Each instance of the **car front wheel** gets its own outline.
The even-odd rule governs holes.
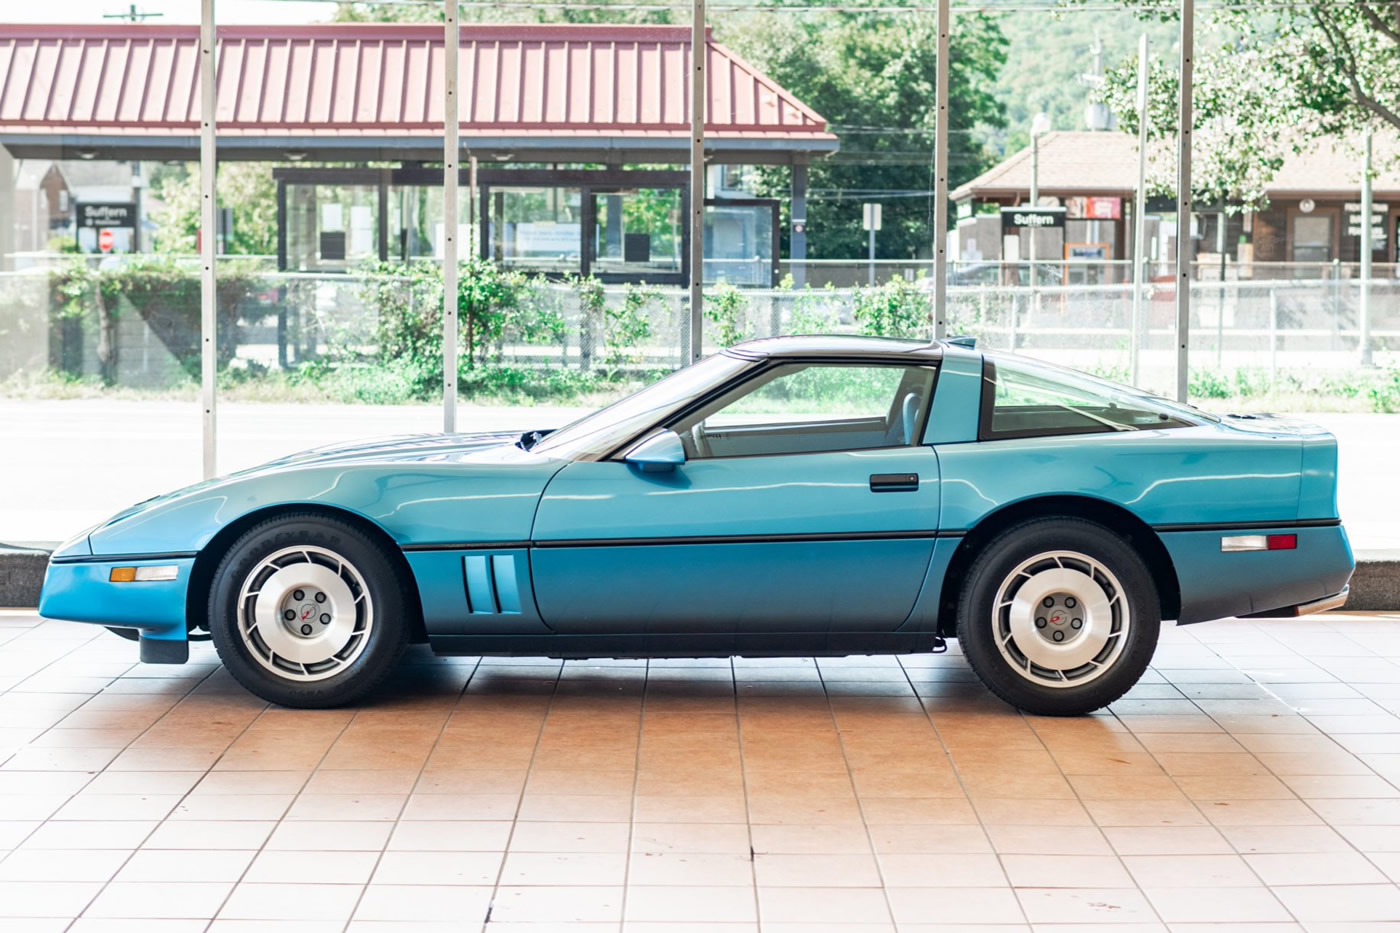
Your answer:
[[[976,674],[996,696],[1027,712],[1042,715],[1081,715],[1109,705],[1137,683],[1152,658],[1160,628],[1160,604],[1150,572],[1127,540],[1100,525],[1076,518],[1031,520],[999,534],[974,561],[962,589],[957,630],[961,647]]]
[[[401,656],[407,640],[404,589],[388,552],[349,523],[320,515],[304,514],[274,518],[247,531],[228,551],[215,574],[210,599],[210,624],[215,646],[224,665],[238,682],[263,699],[285,706],[320,709],[356,701],[380,682]]]

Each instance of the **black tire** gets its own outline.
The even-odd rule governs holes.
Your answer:
[[[107,630],[112,633],[129,641],[139,641],[140,633],[139,629],[133,628],[110,626],[106,626]]]
[[[339,519],[308,513],[290,513],[258,524],[235,541],[224,556],[213,577],[209,600],[210,631],[218,654],[231,675],[254,695],[278,705],[300,708],[329,708],[354,702],[373,690],[396,665],[408,641],[406,582],[397,571],[391,552],[352,525]],[[317,561],[329,571],[335,565],[326,552],[344,561],[333,573],[354,597],[351,613],[342,611],[333,620],[343,631],[351,631],[345,650],[309,667],[284,661],[258,635],[245,637],[241,619],[259,599],[262,585],[250,580],[250,574],[266,582],[269,574],[278,572],[264,563],[271,555],[308,547],[306,567]],[[243,597],[244,583],[260,588]],[[301,564],[301,559],[289,554],[288,562]],[[332,605],[343,605],[332,597]]]
[[[974,672],[995,695],[1027,713],[1051,716],[1079,716],[1110,705],[1138,682],[1153,657],[1160,629],[1160,603],[1150,571],[1127,539],[1100,525],[1078,518],[1040,518],[1015,525],[991,540],[975,558],[965,578],[958,606],[957,637]],[[999,594],[1013,600],[1025,585],[1045,588],[1056,570],[1071,570],[1092,581],[1108,599],[1095,604],[1095,618],[1069,618],[1062,606],[1080,602],[1065,594],[1077,591],[1051,586],[1055,593],[1044,597],[1053,608],[1035,610],[1036,619],[1021,634],[1011,630],[1013,606],[997,607]],[[1047,652],[1071,651],[1070,638],[1091,634],[1108,639],[1088,662],[1071,667],[1041,667],[1031,659]],[[1065,642],[1048,646],[1034,639],[1065,636]],[[1097,569],[1066,554],[1082,555],[1097,563]],[[1080,648],[1081,655],[1097,642],[1087,639]],[[1035,559],[1059,552],[1062,558]],[[1030,655],[1022,650],[1020,639],[1026,640]],[[1024,605],[1042,606],[1046,603],[1023,601]],[[1094,595],[1091,587],[1085,587],[1081,594]],[[1114,587],[1105,571],[1120,584]]]

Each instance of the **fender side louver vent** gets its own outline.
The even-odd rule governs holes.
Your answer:
[[[521,607],[519,589],[514,555],[466,555],[463,559],[464,584],[469,611],[473,614],[521,614]]]

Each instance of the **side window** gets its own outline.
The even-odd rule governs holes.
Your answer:
[[[1180,427],[1188,423],[1148,407],[1145,398],[1124,388],[1067,370],[1041,366],[1029,361],[989,360],[985,362],[980,435],[984,439],[1060,435]]]
[[[691,459],[844,451],[912,445],[919,439],[933,384],[935,369],[924,366],[803,364],[782,364],[766,371],[670,426],[681,438]]]

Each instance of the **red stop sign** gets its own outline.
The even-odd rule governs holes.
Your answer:
[[[115,239],[112,230],[104,228],[99,230],[97,240],[99,250],[104,253],[111,252],[114,246]]]

